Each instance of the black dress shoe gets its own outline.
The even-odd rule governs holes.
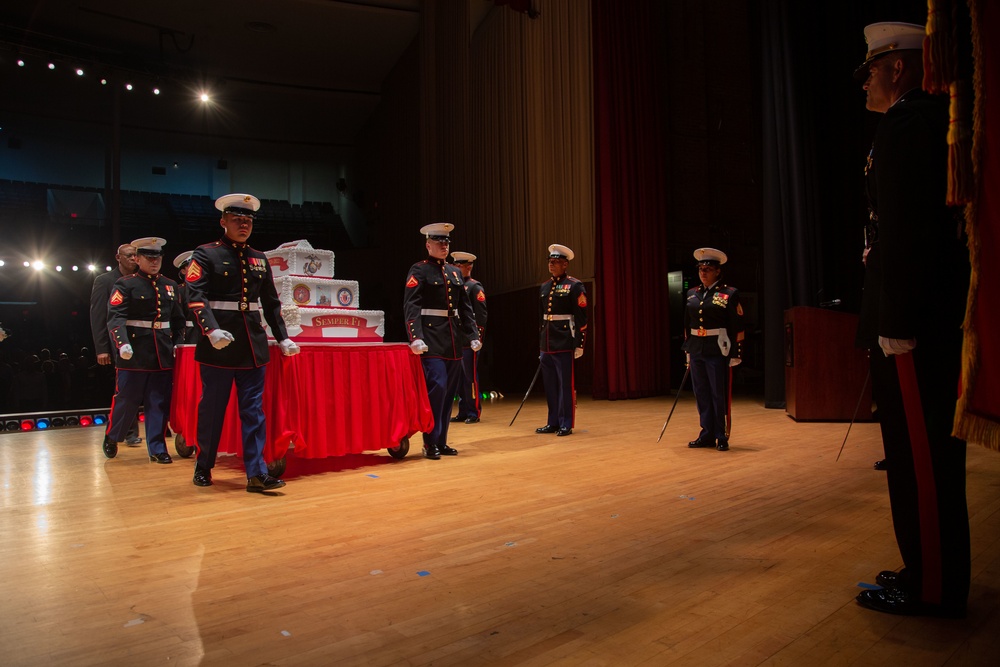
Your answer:
[[[464,423],[468,424],[472,424],[480,422],[480,417],[470,416],[464,420]]]
[[[102,446],[103,454],[109,459],[115,458],[118,451],[118,447],[117,443],[112,440],[107,436],[105,436]]]
[[[465,421],[465,418],[459,415],[456,415],[449,420],[453,423],[457,422],[461,422]]]
[[[155,462],[161,464],[172,464],[172,459],[168,453],[164,452],[159,454],[150,455],[150,462]]]
[[[966,608],[923,603],[915,598],[912,594],[896,588],[867,589],[859,593],[856,599],[861,606],[886,613],[911,616],[930,616],[948,618],[964,618],[966,614]]]
[[[875,461],[874,466],[873,466],[875,470],[884,471],[888,469],[887,463],[885,459]]]
[[[429,459],[436,460],[440,459],[440,454],[436,445],[423,445],[423,453],[424,457]]]
[[[536,433],[542,434],[546,434],[555,433],[559,430],[558,427],[551,425],[547,425],[536,429]]]
[[[193,484],[201,487],[205,487],[213,485],[211,475],[211,471],[199,468],[196,467],[193,478]]]
[[[729,446],[728,441],[725,439],[719,439],[716,447],[718,451],[729,451]]]
[[[559,428],[556,433],[557,436],[567,436],[572,434],[573,432],[574,431],[570,428]]]
[[[711,447],[713,446],[713,442],[709,440],[696,439],[696,440],[689,442],[688,445],[689,448],[696,448]]]
[[[264,473],[248,478],[246,490],[249,492],[262,493],[266,491],[271,491],[285,486],[287,484],[282,480]]]
[[[900,588],[903,582],[903,577],[902,572],[898,572],[889,570],[885,570],[878,573],[875,578],[875,583],[884,588]]]
[[[445,456],[457,456],[459,451],[455,449],[446,445],[441,445],[437,447],[439,455]]]

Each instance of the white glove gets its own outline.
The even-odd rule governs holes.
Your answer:
[[[878,339],[879,345],[886,357],[894,355],[904,354],[913,350],[916,346],[916,339],[903,339],[885,338],[880,335]]]
[[[212,346],[216,349],[223,349],[235,340],[234,336],[227,331],[220,329],[213,329],[209,334],[209,339]]]
[[[128,360],[132,358],[133,354],[133,347],[129,344],[124,344],[119,349],[119,353],[120,357],[124,360]]]
[[[583,356],[584,352],[583,348],[579,347],[577,347],[574,351],[574,359],[577,359]]]
[[[685,366],[689,368],[690,366],[690,355],[689,353],[685,353]]]
[[[729,362],[729,366],[732,367],[737,366],[742,362],[741,358],[736,357],[732,357]]]
[[[429,349],[422,339],[414,339],[409,345],[412,352],[417,355],[423,354],[425,352]]]
[[[482,347],[482,343],[481,341],[477,339],[470,342],[470,348],[474,351],[479,351]]]
[[[301,351],[298,345],[290,339],[284,339],[279,343],[283,356],[292,356],[299,353]]]

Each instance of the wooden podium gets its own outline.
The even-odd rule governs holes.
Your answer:
[[[785,344],[785,377],[786,411],[796,421],[851,421],[857,406],[857,421],[871,421],[871,381],[865,382],[868,372],[867,351],[853,346],[858,320],[857,315],[810,307],[794,307],[784,312]],[[865,388],[859,407],[859,395],[864,384]]]

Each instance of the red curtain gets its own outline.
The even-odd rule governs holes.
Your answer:
[[[1000,311],[996,306],[996,296],[1000,291],[1000,189],[996,186],[1000,178],[1000,65],[1000,49],[996,37],[1000,32],[1000,0],[979,0],[971,3],[977,49],[976,75],[977,117],[974,156],[978,159],[977,196],[969,210],[969,236],[972,249],[973,279],[971,306],[966,318],[965,362],[963,368],[963,392],[956,419],[956,435],[1000,452]]]
[[[593,324],[590,328],[594,345],[594,399],[638,398],[665,393],[669,388],[668,300],[665,261],[666,189],[661,94],[656,10],[657,0],[592,0],[595,150],[596,248]]]

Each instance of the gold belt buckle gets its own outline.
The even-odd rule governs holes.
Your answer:
[[[707,330],[702,327],[699,327],[697,335],[701,337],[707,336]]]
[[[246,302],[240,302],[239,307],[240,311],[246,311],[248,308],[248,303]]]

